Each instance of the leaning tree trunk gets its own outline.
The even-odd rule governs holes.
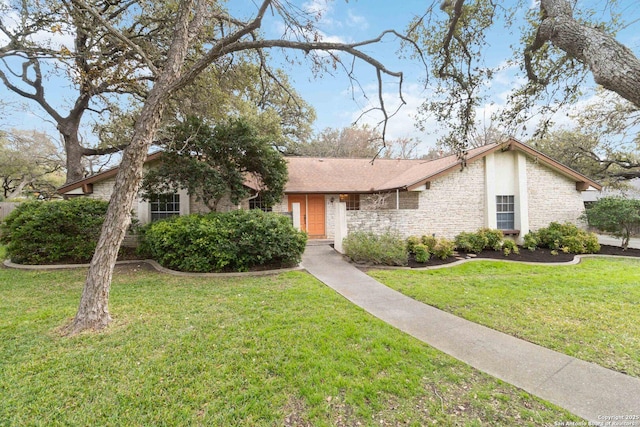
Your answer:
[[[78,311],[72,323],[67,329],[67,333],[72,334],[89,329],[101,329],[107,326],[111,319],[108,309],[109,294],[112,277],[120,246],[124,238],[131,219],[131,211],[142,179],[144,162],[151,142],[160,122],[165,98],[159,87],[155,94],[152,93],[135,127],[132,143],[124,152],[105,219],[96,249],[89,268]]]
[[[541,7],[543,14],[543,19],[539,28],[537,37],[542,41],[548,41],[568,54],[588,66],[593,75],[596,82],[605,88],[615,92],[640,108],[640,61],[630,49],[620,43],[612,36],[601,30],[587,26],[573,18],[571,3],[566,0],[541,0]]]
[[[102,329],[110,323],[111,319],[108,309],[108,304],[111,281],[119,249],[131,220],[130,213],[137,195],[143,175],[143,165],[153,138],[160,124],[163,110],[170,95],[175,88],[174,83],[179,79],[181,70],[184,63],[190,38],[189,31],[189,15],[193,0],[181,2],[179,16],[176,22],[174,36],[164,67],[150,92],[135,125],[131,144],[125,149],[95,253],[92,259],[84,287],[78,311],[73,321],[66,329],[67,334],[74,334],[91,329]],[[191,30],[197,30],[197,25]]]

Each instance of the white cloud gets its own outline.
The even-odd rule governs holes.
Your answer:
[[[357,15],[350,9],[347,13],[347,25],[351,27],[355,27],[363,30],[368,28],[369,24],[367,20],[364,16]]]

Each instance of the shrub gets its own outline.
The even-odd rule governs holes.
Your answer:
[[[524,242],[523,247],[524,247],[531,251],[535,251],[535,250],[539,245],[539,240],[537,234],[534,232],[528,232],[524,237]]]
[[[455,237],[455,247],[459,250],[467,252],[479,253],[486,247],[488,243],[488,239],[484,234],[479,232],[475,233],[469,232],[462,232]]]
[[[429,250],[430,253],[433,254],[436,246],[438,242],[438,240],[435,236],[429,235],[422,235],[421,240],[422,244],[426,246]]]
[[[561,224],[553,221],[548,227],[542,228],[536,232],[528,233],[525,237],[525,247],[531,250],[535,249],[534,244],[538,247],[545,247],[551,249],[551,254],[557,254],[560,250],[566,253],[582,254],[589,253],[596,253],[601,249],[596,235],[581,229],[571,223],[567,223]]]
[[[344,239],[343,246],[346,255],[355,262],[361,262],[382,265],[406,265],[408,261],[408,254],[405,240],[395,233],[389,232],[379,235],[369,232],[358,232],[351,233]]]
[[[422,244],[419,244],[414,247],[415,258],[416,262],[422,263],[426,263],[429,259],[431,255],[429,249],[426,245]]]
[[[455,247],[455,242],[444,238],[440,238],[435,246],[433,251],[433,255],[440,259],[445,259],[451,256],[453,256]]]
[[[7,245],[7,254],[14,262],[30,264],[44,264],[60,262],[82,263],[90,260],[96,247],[97,241],[105,216],[108,202],[85,198],[75,198],[70,200],[49,202],[29,202],[21,204],[8,216],[0,227],[0,241]]]
[[[299,263],[305,248],[307,236],[294,228],[287,217],[273,213],[266,213],[259,210],[240,210],[224,213],[196,214],[171,218],[148,225],[142,234],[143,248],[156,260],[165,267],[181,271],[198,272],[245,271],[253,267],[263,265],[294,265]]]
[[[421,239],[415,236],[411,236],[406,239],[406,247],[408,252],[411,253],[415,253],[415,247],[420,244],[421,244]]]
[[[502,250],[505,256],[509,256],[511,253],[518,254],[519,254],[519,249],[515,242],[507,239],[502,242]]]
[[[496,251],[502,250],[503,246],[504,235],[502,231],[498,229],[483,228],[477,232],[482,235],[486,238],[487,242],[484,249],[489,248]]]

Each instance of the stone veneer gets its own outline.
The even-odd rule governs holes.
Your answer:
[[[455,171],[431,182],[430,188],[419,192],[419,209],[409,209],[368,211],[364,210],[347,212],[347,220],[349,231],[359,230],[379,233],[389,231],[397,232],[404,237],[412,235],[430,235],[434,234],[438,237],[454,238],[460,231],[472,231],[484,226],[484,162],[480,160],[472,163],[462,171]],[[409,195],[406,199],[413,197]]]
[[[578,219],[584,210],[584,204],[581,192],[576,189],[575,181],[560,174],[543,165],[538,164],[535,159],[527,158],[527,166],[529,201],[529,224],[532,231],[545,227],[551,222],[571,222],[581,226],[586,226]]]

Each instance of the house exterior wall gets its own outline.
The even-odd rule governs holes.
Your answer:
[[[348,231],[352,232],[358,230],[380,233],[393,230],[404,237],[412,235],[435,235],[439,237],[453,238],[462,231],[473,231],[486,226],[495,227],[495,194],[514,194],[516,203],[516,229],[521,230],[521,237],[529,230],[535,230],[548,225],[551,221],[580,223],[578,219],[584,209],[581,191],[576,190],[575,181],[562,175],[521,152],[509,151],[496,151],[479,160],[473,162],[461,171],[457,169],[432,181],[418,191],[403,191],[384,194],[360,194],[360,210],[346,211]],[[335,236],[336,206],[339,200],[339,193],[324,193],[326,237],[331,239]],[[93,193],[87,196],[96,199],[109,200],[116,178],[93,183]],[[184,212],[204,213],[210,211],[205,205],[181,192],[181,200],[190,200],[184,204]],[[142,223],[148,222],[150,217],[148,202],[140,201],[132,208]],[[239,208],[248,209],[248,199],[237,205],[226,198],[219,202],[218,211],[227,211]],[[286,194],[281,201],[272,208],[274,212],[289,212],[288,198]]]
[[[530,229],[534,231],[546,226],[551,222],[571,222],[581,226],[585,226],[578,218],[584,210],[584,205],[581,192],[576,189],[575,181],[565,177],[538,163],[534,159],[528,158],[526,166],[529,186],[529,217]]]
[[[454,238],[460,231],[472,231],[484,226],[484,168],[482,160],[470,164],[462,171],[457,171],[437,179],[430,183],[429,189],[418,192],[400,192],[400,209],[390,208],[396,206],[396,195],[392,193],[386,201],[386,209],[374,210],[347,211],[347,221],[349,232],[357,231],[366,231],[381,233],[389,231],[396,232],[403,237],[414,235],[430,235],[434,234],[438,237]],[[417,197],[417,209],[403,209],[403,206],[415,206]]]

